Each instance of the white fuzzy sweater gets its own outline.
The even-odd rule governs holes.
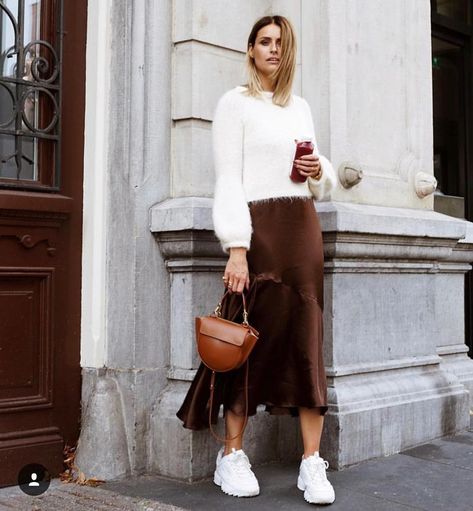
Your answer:
[[[247,89],[243,86],[238,86],[221,95],[216,108],[212,128],[213,155],[216,178],[212,214],[215,234],[220,241],[223,251],[228,254],[230,247],[241,247],[250,248],[252,228],[248,202],[284,197],[314,197],[317,201],[327,196],[337,182],[334,170],[329,160],[319,153],[310,107],[305,99],[297,95],[292,94],[290,103],[285,108],[272,103],[272,92],[265,91],[262,98],[252,98],[241,93]],[[310,177],[304,183],[294,183],[290,177],[296,146],[294,139],[301,139],[307,135],[311,136],[315,146],[314,153],[318,154],[322,168],[322,177],[318,181]]]

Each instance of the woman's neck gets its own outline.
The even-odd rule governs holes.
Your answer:
[[[260,80],[264,91],[267,92],[274,92],[274,88],[271,81],[267,78],[263,76],[260,75]]]

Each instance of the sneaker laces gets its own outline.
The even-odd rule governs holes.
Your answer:
[[[240,451],[241,452],[232,452],[232,465],[235,469],[236,472],[240,475],[248,475],[249,470],[252,466],[247,456],[244,452]]]
[[[307,464],[308,469],[311,479],[318,480],[324,483],[328,481],[326,474],[326,470],[329,466],[329,462],[319,457],[315,457],[310,460]]]

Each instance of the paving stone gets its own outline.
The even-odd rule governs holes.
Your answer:
[[[0,510],[9,511],[13,510],[28,511],[77,511],[187,511],[172,505],[168,505],[157,501],[147,499],[141,496],[131,497],[106,490],[102,487],[90,487],[63,483],[58,479],[53,479],[47,492],[38,496],[29,496],[25,494],[17,487],[12,487],[0,489]]]
[[[328,477],[334,486],[337,500],[330,506],[321,506],[332,511],[357,511],[362,510],[385,511],[425,510],[432,511],[442,510],[473,511],[473,415],[470,430],[453,436],[443,437],[391,456],[366,461],[340,471],[328,470]],[[296,486],[299,463],[290,464],[271,463],[252,467],[260,482],[261,494],[251,498],[238,498],[226,495],[213,482],[212,478],[195,483],[187,483],[157,476],[144,476],[118,481],[111,481],[96,487],[90,487],[64,483],[54,478],[47,492],[41,496],[31,497],[23,494],[18,487],[0,488],[0,511],[22,510],[54,511],[58,510],[141,511],[223,510],[230,511],[250,510],[265,511],[308,509],[310,505],[303,500],[303,494]]]

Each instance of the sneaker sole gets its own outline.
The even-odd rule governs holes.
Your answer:
[[[317,504],[332,504],[335,500],[335,496],[333,493],[331,496],[322,498],[314,499],[309,498],[308,493],[306,490],[306,487],[301,477],[299,475],[298,477],[297,484],[297,488],[302,491],[304,491],[304,498],[307,502]]]
[[[215,470],[214,475],[214,483],[220,487],[223,492],[229,495],[239,497],[250,497],[259,495],[260,492],[259,489],[253,491],[245,492],[238,490],[232,486],[223,482],[221,478]]]

